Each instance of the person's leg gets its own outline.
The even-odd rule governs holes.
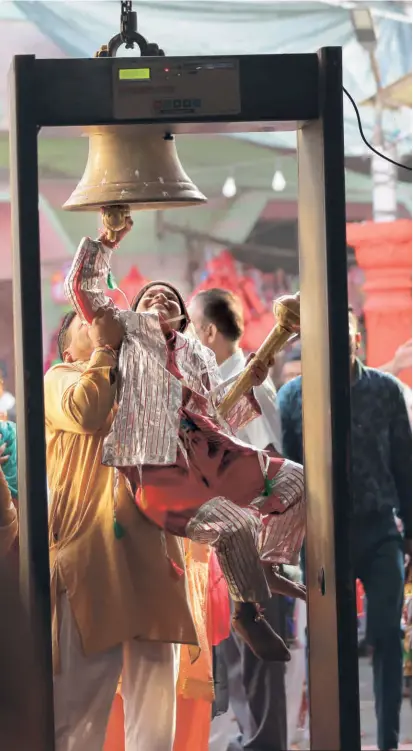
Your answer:
[[[208,751],[211,722],[211,702],[204,698],[195,699],[185,698],[179,694],[177,701],[177,721],[175,739],[173,751],[202,751]]]
[[[301,602],[295,601],[293,610],[295,647],[291,650],[292,657],[291,661],[286,668],[286,694],[288,698],[287,709],[287,728],[288,748],[292,748],[292,745],[298,742],[304,731],[304,724],[301,719],[303,703],[303,695],[305,688],[306,673],[305,634],[307,616],[305,603]]]
[[[214,691],[215,696],[212,708],[212,720],[228,712],[229,705],[229,699],[228,676],[227,666],[224,658],[222,654],[222,648],[227,639],[214,646],[212,652],[213,664],[213,669]]]
[[[280,564],[298,564],[304,536],[306,510],[303,496],[298,502],[288,508],[281,514],[271,514],[265,517],[263,528],[260,538],[260,557],[271,592],[277,594],[306,601],[306,586],[287,578],[280,572]]]
[[[230,500],[234,506],[243,505],[249,498],[248,513],[259,513],[264,521],[261,527],[260,542],[260,557],[271,593],[306,599],[306,591],[304,585],[297,586],[282,577],[275,567],[284,564],[297,565],[305,534],[306,512],[303,469],[301,465],[256,451],[244,457],[242,463],[229,454],[221,463],[220,478],[220,495]]]
[[[302,465],[256,450],[244,455],[232,450],[224,453],[219,469],[211,479],[211,490],[217,491],[215,495],[220,495],[230,500],[235,504],[243,507],[252,506],[264,514],[276,513],[282,515],[289,509],[304,499],[304,474]]]
[[[259,536],[262,524],[259,516],[248,510],[239,507],[222,497],[218,497],[204,504],[186,526],[186,536],[193,541],[214,546],[224,576],[228,584],[230,595],[234,601],[258,602],[269,599],[270,593],[264,572],[261,565],[258,550]]]
[[[105,739],[106,728],[122,667],[122,645],[101,654],[85,657],[82,651],[80,639],[67,596],[62,595],[58,604],[60,623],[59,643],[60,651],[61,672],[54,677],[55,739],[56,751],[102,751]]]
[[[295,503],[286,508],[283,513],[271,513],[264,517],[264,522],[260,540],[260,560],[279,565],[298,565],[305,535],[306,515],[306,502],[303,494]]]
[[[305,602],[307,597],[306,587],[300,583],[294,582],[283,575],[280,571],[280,567],[267,561],[261,561],[266,577],[270,589],[273,594],[296,599],[299,599]]]
[[[124,703],[125,723],[125,751],[172,751],[174,742],[176,722],[176,685],[178,676],[180,647],[174,644],[132,640],[125,643],[123,651],[122,694]]]
[[[187,525],[185,534],[188,538],[200,543],[209,544],[214,547],[234,605],[233,627],[258,657],[265,660],[286,661],[290,660],[290,654],[283,640],[270,626],[256,603],[267,600],[270,593],[265,575],[259,559],[258,548],[261,519],[249,509],[242,509],[224,498],[215,498],[201,507]]]
[[[364,586],[367,600],[367,640],[373,649],[373,663],[374,687],[378,733],[378,748],[382,751],[397,749],[398,744],[401,704],[402,698],[403,663],[401,632],[401,618],[403,599],[404,575],[403,555],[400,540],[394,539],[385,542],[366,557],[360,572],[360,577]]]
[[[259,660],[232,630],[230,638],[223,646],[228,668],[230,695],[230,703],[242,733],[240,747],[249,751],[284,751],[288,748],[287,739],[287,720],[285,678],[285,664]],[[283,600],[279,597],[272,597],[265,605],[266,617],[274,630],[285,636],[283,617]],[[228,750],[237,747],[233,743]]]

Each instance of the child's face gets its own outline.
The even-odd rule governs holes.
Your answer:
[[[158,313],[170,323],[171,328],[178,330],[181,322],[181,309],[179,301],[173,290],[166,286],[160,285],[150,286],[139,302],[136,312],[142,312],[153,311]]]

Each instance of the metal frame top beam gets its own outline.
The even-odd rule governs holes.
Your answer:
[[[272,123],[276,129],[292,129],[291,123],[298,128],[300,122],[319,118],[319,63],[317,54],[292,54],[288,55],[276,55],[226,56],[224,60],[234,60],[239,64],[241,111],[239,115],[227,115],[210,118],[203,116],[179,117],[179,124],[191,123],[192,128],[197,123],[231,123],[242,122],[246,124],[245,130],[254,130],[253,124],[259,122],[266,123],[269,129]],[[115,58],[60,60],[40,60],[31,55],[34,68],[34,83],[36,91],[35,119],[38,126],[79,126],[155,122],[136,117],[126,120],[113,119],[113,69],[120,62]],[[162,58],[165,66],[171,65],[179,59],[184,60],[189,58],[166,58]],[[143,65],[153,63],[157,58],[140,58],[139,62]],[[194,59],[220,62],[222,57],[200,57]],[[125,58],[125,65],[133,63],[134,58]],[[157,117],[156,122],[163,122]]]

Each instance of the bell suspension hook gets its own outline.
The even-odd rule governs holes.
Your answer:
[[[127,49],[133,49],[135,45],[139,48],[141,56],[165,56],[164,52],[157,44],[148,42],[137,30],[137,16],[136,12],[132,10],[132,0],[121,0],[120,32],[113,37],[111,39],[107,45],[102,45],[98,52],[96,52],[95,57],[115,57],[120,47],[124,44]],[[117,234],[125,228],[127,219],[130,215],[130,208],[127,204],[101,207],[102,216],[102,220],[109,240],[113,242],[117,239]]]

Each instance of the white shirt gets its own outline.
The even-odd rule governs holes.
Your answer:
[[[254,388],[254,394],[261,409],[263,415],[257,417],[246,426],[237,432],[237,437],[241,440],[260,449],[264,449],[271,443],[277,451],[281,453],[282,442],[281,423],[275,388],[268,377],[261,386]],[[240,348],[234,354],[219,366],[220,374],[224,381],[236,375],[240,374],[245,367],[246,363],[246,357]]]

